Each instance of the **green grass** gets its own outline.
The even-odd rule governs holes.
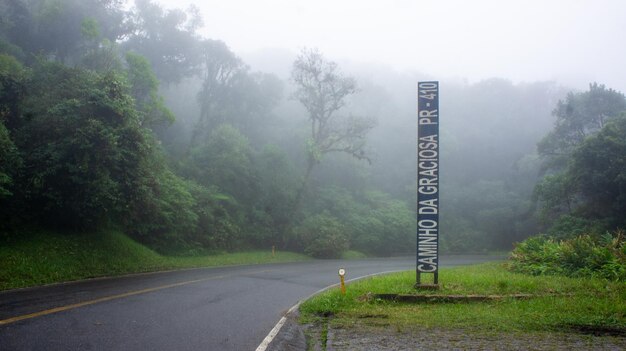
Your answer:
[[[361,259],[369,257],[366,254],[359,251],[353,250],[349,250],[344,252],[343,252],[341,256],[341,259],[351,260],[352,259]]]
[[[302,322],[309,322],[323,316],[333,315],[332,324],[347,326],[356,323],[393,326],[399,329],[412,328],[459,328],[492,332],[520,332],[563,331],[587,329],[609,331],[626,332],[626,283],[594,279],[577,279],[555,276],[531,276],[507,271],[501,262],[440,270],[440,282],[443,288],[438,291],[422,291],[421,294],[452,294],[459,295],[486,294],[490,295],[533,294],[538,296],[525,300],[507,298],[497,301],[485,302],[413,304],[378,300],[366,301],[358,298],[370,293],[418,293],[413,287],[415,280],[415,272],[407,272],[375,277],[349,285],[345,297],[336,288],[305,302],[301,307]]]
[[[142,272],[199,267],[297,261],[310,259],[306,256],[294,253],[277,251],[275,257],[272,257],[271,250],[181,257],[164,256],[136,242],[119,232],[112,231],[83,235],[66,235],[55,233],[41,233],[17,240],[2,243],[0,247],[0,290],[40,285],[96,277]]]

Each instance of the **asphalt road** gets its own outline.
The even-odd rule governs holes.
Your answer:
[[[414,257],[342,261],[338,260],[313,261],[296,263],[208,268],[136,275],[114,278],[98,279],[37,288],[0,292],[0,350],[205,350],[228,351],[254,350],[284,313],[300,300],[325,287],[338,282],[337,269],[343,266],[346,270],[346,280],[379,272],[414,269]],[[489,260],[481,256],[452,256],[440,258],[442,266],[469,264]]]

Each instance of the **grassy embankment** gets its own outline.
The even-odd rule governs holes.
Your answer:
[[[358,251],[353,250],[349,250],[344,252],[341,254],[341,259],[349,260],[358,259],[363,259],[369,257],[366,254]]]
[[[507,271],[501,262],[473,266],[444,269],[440,272],[441,289],[437,291],[422,291],[418,294],[469,295],[478,294],[493,295],[532,294],[536,296],[526,299],[507,298],[486,302],[450,303],[406,303],[362,298],[369,293],[378,294],[384,293],[417,294],[413,287],[415,280],[414,271],[375,277],[349,285],[345,296],[335,289],[315,297],[301,305],[301,323],[329,323],[333,326],[346,328],[361,323],[365,325],[395,328],[399,331],[409,331],[413,328],[439,328],[462,329],[479,332],[518,332],[579,331],[626,335],[626,283],[595,279],[576,279],[558,276],[532,276]]]
[[[309,259],[306,255],[277,251],[274,258],[270,250],[210,255],[184,256],[163,256],[118,232],[112,231],[82,236],[43,233],[26,238],[3,242],[0,246],[0,290],[17,288],[96,277],[141,272],[200,267],[297,261]]]

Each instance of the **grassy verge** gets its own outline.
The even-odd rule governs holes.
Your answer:
[[[348,327],[357,323],[392,327],[402,330],[413,328],[454,328],[490,332],[593,331],[622,334],[626,332],[626,284],[596,279],[577,279],[555,276],[531,276],[507,271],[500,262],[473,266],[444,269],[440,272],[441,290],[422,292],[420,294],[439,294],[462,295],[482,294],[493,295],[532,294],[537,296],[524,300],[509,298],[488,302],[415,304],[377,300],[368,300],[361,298],[369,293],[377,294],[384,293],[417,294],[413,287],[415,279],[414,272],[406,272],[372,278],[349,285],[345,297],[335,288],[304,303],[301,307],[301,321],[306,324],[331,315],[332,326]]]
[[[349,250],[344,252],[343,252],[341,256],[341,259],[351,260],[352,259],[361,259],[369,257],[366,254],[359,251],[353,250]]]
[[[119,232],[105,232],[96,234],[77,236],[52,233],[44,233],[21,240],[4,243],[0,246],[0,290],[41,285],[50,283],[121,274],[185,268],[230,265],[298,261],[309,259],[308,257],[300,254],[278,251],[273,258],[270,250],[197,256],[177,257],[163,256],[136,242]]]

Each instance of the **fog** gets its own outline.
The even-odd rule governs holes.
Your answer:
[[[626,87],[621,63],[626,57],[626,49],[618,44],[625,27],[621,14],[625,8],[618,1],[552,1],[548,3],[537,1],[406,1],[376,2],[371,1],[263,2],[241,1],[221,2],[163,1],[164,7],[179,8],[194,4],[204,19],[204,26],[198,31],[206,37],[224,41],[252,70],[275,74],[285,85],[283,97],[272,112],[272,118],[257,146],[270,142],[285,151],[297,174],[306,168],[302,158],[308,125],[307,112],[293,97],[295,87],[291,78],[293,63],[303,48],[317,48],[327,59],[337,62],[341,71],[357,79],[358,91],[340,113],[373,118],[377,123],[367,136],[367,151],[373,163],[360,162],[346,155],[328,155],[313,173],[306,202],[308,214],[329,212],[353,226],[346,214],[352,210],[339,205],[347,198],[361,204],[368,201],[358,196],[375,189],[411,205],[416,202],[415,169],[415,83],[420,80],[441,80],[441,172],[442,248],[447,251],[480,251],[486,248],[508,248],[515,242],[547,229],[537,210],[533,191],[543,174],[541,158],[537,154],[537,143],[548,134],[555,121],[552,111],[568,91],[583,91],[596,81],[618,90]],[[185,116],[185,109],[176,111],[181,96],[176,94],[169,101],[177,115]],[[184,128],[194,129],[193,121]],[[407,237],[398,241],[414,240]]]
[[[416,246],[416,82],[427,80],[440,81],[437,181],[441,183],[441,249],[448,252],[480,252],[513,248],[513,244],[534,235],[561,229],[572,233],[613,230],[623,224],[620,189],[610,168],[597,191],[589,193],[581,184],[580,170],[609,168],[570,166],[595,161],[605,148],[618,151],[611,158],[623,158],[618,146],[587,150],[586,139],[604,130],[611,131],[626,109],[623,35],[626,24],[621,18],[626,6],[617,1],[427,1],[313,1],[165,1],[36,0],[1,2],[0,24],[0,69],[11,83],[7,101],[0,99],[2,156],[12,161],[12,165],[0,165],[0,205],[10,206],[17,227],[35,217],[40,226],[95,230],[108,223],[120,225],[132,238],[163,252],[235,250],[273,246],[319,257],[338,257],[350,249],[375,256],[411,252]],[[113,120],[107,112],[111,109],[119,115]],[[90,141],[105,140],[109,148]],[[616,198],[595,197],[608,192]],[[106,99],[115,90],[115,102]]]
[[[626,3],[617,0],[579,1],[574,0],[488,1],[483,0],[465,1],[369,1],[347,0],[294,1],[286,0],[256,1],[237,0],[227,1],[159,0],[167,8],[183,8],[195,3],[204,18],[205,25],[201,31],[205,36],[225,41],[234,52],[245,58],[265,49],[278,49],[296,54],[301,47],[316,47],[334,60],[386,65],[398,71],[414,71],[425,72],[440,79],[459,78],[474,82],[493,77],[507,78],[515,82],[543,80],[555,80],[565,85],[584,90],[589,82],[597,81],[622,91],[626,90],[626,83],[620,78],[625,76],[626,47],[622,44],[626,30]],[[254,68],[265,69],[267,62],[250,62]]]

